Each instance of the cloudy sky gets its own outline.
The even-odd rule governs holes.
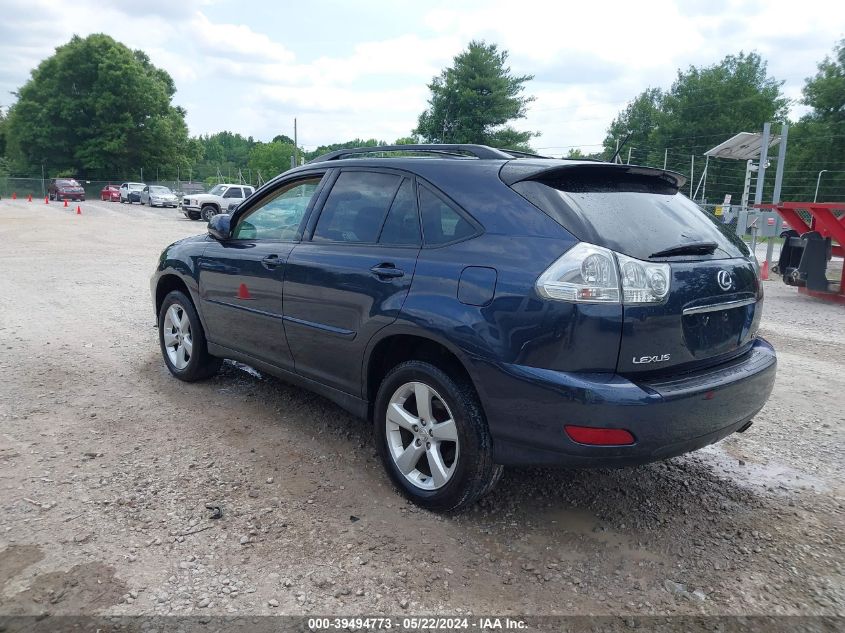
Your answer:
[[[728,53],[755,50],[768,60],[770,74],[785,81],[786,95],[798,99],[804,78],[815,72],[815,66],[845,34],[845,10],[835,0],[772,0],[758,1],[716,0],[595,2],[464,0],[311,0],[307,2],[211,0],[5,0],[0,29],[0,106],[8,106],[34,66],[72,36],[104,31],[132,48],[140,48],[174,77],[178,90],[175,101],[187,109],[192,134],[231,130],[266,141],[281,132],[292,136],[293,118],[298,117],[300,142],[307,147],[359,137],[392,140],[410,133],[426,103],[428,82],[472,39],[485,39],[509,50],[512,71],[535,76],[527,91],[537,97],[519,128],[542,132],[533,145],[550,154],[565,153],[571,146],[594,152],[613,116],[646,86],[670,86],[678,67],[713,64]]]

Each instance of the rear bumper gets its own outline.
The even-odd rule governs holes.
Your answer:
[[[660,381],[633,381],[615,374],[577,374],[512,365],[494,365],[478,361],[474,368],[494,443],[494,458],[500,464],[542,464],[570,466],[622,466],[664,459],[706,446],[742,428],[764,405],[772,390],[776,372],[776,354],[765,340],[756,339],[749,353],[738,359],[708,370]],[[624,428],[634,435],[635,443],[627,446],[588,446],[571,441],[564,431],[565,424],[605,428]]]

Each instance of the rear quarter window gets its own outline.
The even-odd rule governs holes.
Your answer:
[[[475,226],[466,218],[439,196],[421,184],[419,188],[419,196],[420,214],[422,219],[423,233],[425,244],[429,246],[434,246],[446,244],[468,238],[477,233]]]

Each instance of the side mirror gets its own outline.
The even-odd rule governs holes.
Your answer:
[[[230,238],[231,234],[231,216],[227,214],[217,214],[212,217],[207,226],[208,232],[213,238],[219,241],[224,241]]]

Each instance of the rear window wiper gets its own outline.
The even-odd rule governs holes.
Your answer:
[[[719,245],[714,242],[692,242],[674,246],[657,252],[650,255],[649,258],[664,257],[668,257],[680,255],[695,255],[710,254],[714,252]]]

